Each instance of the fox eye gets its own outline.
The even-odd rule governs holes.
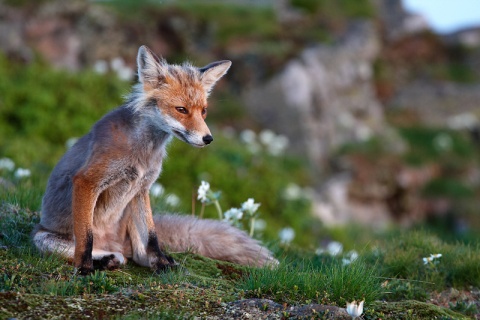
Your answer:
[[[207,113],[207,108],[203,108],[201,113],[202,115],[206,115]]]
[[[175,109],[179,112],[183,114],[188,114],[188,110],[184,107],[175,107]]]

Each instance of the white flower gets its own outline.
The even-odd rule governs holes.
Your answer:
[[[153,183],[150,189],[150,193],[153,197],[157,197],[161,196],[164,192],[164,188],[161,184],[157,183]]]
[[[430,257],[424,257],[423,260],[424,264],[426,265],[432,262],[434,263],[438,263],[439,262],[434,260],[441,258],[439,257],[442,257],[442,254],[438,253],[436,254],[430,254]]]
[[[178,206],[180,202],[180,200],[178,196],[174,194],[169,194],[165,199],[165,203],[171,206]]]
[[[78,138],[76,137],[71,137],[73,138],[69,138],[66,142],[65,144],[67,148],[68,149],[69,149],[75,145],[75,144],[78,140]]]
[[[243,213],[240,209],[236,208],[231,208],[224,213],[224,221],[225,221],[231,224],[239,220],[243,217]]]
[[[330,255],[335,256],[336,256],[342,253],[343,249],[343,245],[339,242],[335,241],[331,241],[327,246],[327,251]]]
[[[364,302],[363,300],[357,304],[358,303],[354,300],[353,302],[349,303],[347,303],[347,307],[346,310],[349,315],[354,319],[360,316],[363,312],[363,308]]]
[[[208,182],[202,181],[201,180],[201,184],[199,187],[197,192],[198,194],[197,199],[204,203],[208,201],[207,193],[210,189],[210,185]]]
[[[355,250],[351,250],[346,254],[346,258],[343,258],[342,260],[343,266],[348,265],[355,261],[358,257],[359,256],[357,252]]]
[[[453,140],[451,136],[449,134],[445,133],[440,133],[442,134],[438,134],[434,139],[433,143],[436,149],[440,151],[445,151],[450,150],[453,144]]]
[[[277,135],[273,140],[268,146],[268,150],[271,155],[277,156],[283,153],[288,146],[289,142],[288,138],[287,137],[282,135]]]
[[[251,144],[256,143],[256,135],[254,131],[247,129],[248,130],[243,130],[240,134],[240,140],[247,144]]]
[[[295,231],[291,228],[289,227],[288,227],[281,229],[279,232],[279,236],[281,243],[286,244],[287,244],[291,243],[295,236]]]
[[[0,161],[0,170],[3,169],[10,171],[14,170],[15,166],[15,163],[9,158],[1,158]]]
[[[269,130],[262,130],[259,135],[259,139],[262,144],[266,146],[269,153],[275,156],[282,154],[287,147],[289,143],[289,141],[287,137],[283,135],[276,135],[273,131]]]
[[[14,176],[17,178],[23,178],[28,177],[32,174],[31,173],[29,169],[19,168],[15,171]]]
[[[352,262],[351,260],[346,258],[342,258],[342,265],[344,266],[348,265]]]
[[[326,249],[320,247],[316,249],[315,254],[317,255],[328,254],[334,256],[340,255],[342,253],[343,249],[343,245],[339,242],[335,241],[331,241],[327,246]],[[352,251],[348,252],[345,259],[343,259],[344,265],[352,262],[358,258],[358,254],[356,251],[352,250]]]
[[[253,198],[249,198],[247,201],[242,204],[242,210],[245,211],[251,215],[253,215],[258,209],[260,205],[260,203],[254,203],[254,199]]]
[[[293,183],[291,183],[284,189],[283,194],[284,198],[288,200],[294,200],[299,199],[302,195],[302,189],[297,185]]]
[[[259,139],[262,144],[267,145],[272,144],[276,137],[276,136],[274,132],[270,130],[266,129],[268,130],[262,130],[259,135]]]
[[[347,257],[349,258],[351,262],[356,261],[354,260],[358,259],[359,255],[356,250],[352,250],[347,253]]]
[[[127,81],[132,80],[134,73],[133,69],[127,66],[123,66],[123,67],[117,70],[116,71],[118,77],[122,80]]]
[[[124,67],[124,60],[122,58],[118,57],[111,60],[110,65],[112,69],[112,70],[117,71]]]
[[[93,67],[94,71],[100,74],[103,74],[107,73],[108,69],[108,65],[106,61],[104,60],[97,60],[94,65]]]

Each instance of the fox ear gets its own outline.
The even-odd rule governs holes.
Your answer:
[[[204,87],[207,92],[210,92],[214,85],[222,76],[226,74],[232,63],[231,61],[227,60],[220,61],[214,62],[206,66],[199,69],[201,73],[201,80]]]
[[[143,45],[139,49],[137,56],[138,74],[139,82],[144,84],[147,82],[154,82],[156,83],[164,81],[166,72],[167,64],[165,60],[160,58],[151,51],[147,46]]]

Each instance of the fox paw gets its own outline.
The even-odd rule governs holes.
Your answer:
[[[76,274],[83,276],[86,276],[94,272],[94,268],[93,267],[89,267],[84,266],[76,268]]]
[[[178,265],[175,260],[171,257],[167,255],[161,255],[163,256],[158,256],[152,264],[152,268],[157,274],[165,272],[176,268]]]
[[[108,270],[114,270],[119,268],[121,263],[121,262],[114,254],[110,254],[103,257],[99,260],[93,260],[93,266],[95,270],[101,270],[99,271]]]

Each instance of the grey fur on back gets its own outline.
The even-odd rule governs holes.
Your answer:
[[[165,248],[171,252],[180,252],[189,251],[214,259],[223,260],[245,265],[260,267],[277,265],[278,261],[273,257],[271,252],[266,248],[260,245],[258,241],[250,237],[245,232],[222,221],[207,219],[200,219],[191,216],[171,215],[156,215],[154,218],[156,230],[161,247]]]

